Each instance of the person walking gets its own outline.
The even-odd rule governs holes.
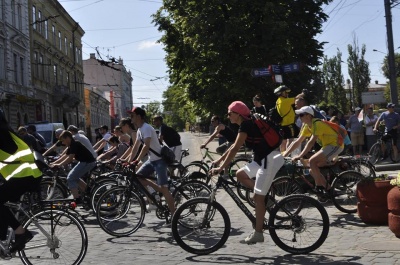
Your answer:
[[[363,126],[360,120],[358,118],[361,110],[360,106],[355,108],[355,113],[349,117],[346,127],[348,130],[349,128],[351,132],[350,137],[353,148],[353,155],[355,156],[357,153],[357,146],[358,148],[358,155],[362,155],[362,150],[364,143],[364,131]]]
[[[253,112],[251,113],[257,113],[263,115],[267,117],[268,115],[268,113],[266,107],[262,103],[261,97],[259,95],[255,95],[253,98],[253,104],[254,106],[251,111]]]

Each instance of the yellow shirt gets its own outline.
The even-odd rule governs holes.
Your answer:
[[[331,146],[340,146],[338,143],[338,134],[329,125],[324,123],[323,121],[319,121],[319,119],[313,119],[312,125],[311,129],[306,123],[302,128],[300,134],[300,136],[310,137],[314,135],[318,137],[318,143],[323,147],[330,145]]]
[[[295,102],[295,98],[286,98],[281,96],[277,99],[276,104],[278,113],[283,117],[281,124],[281,126],[286,126],[294,123],[295,121],[295,113],[292,106]]]

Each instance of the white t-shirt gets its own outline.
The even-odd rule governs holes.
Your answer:
[[[148,123],[144,123],[137,131],[137,140],[140,142],[145,141],[143,140],[150,137],[151,139],[150,144],[150,148],[159,154],[160,154],[161,150],[161,146],[159,142],[157,134],[154,128],[150,125]],[[162,158],[158,156],[149,150],[149,157],[150,161],[155,161],[160,159]]]
[[[104,152],[108,150],[110,147],[109,142],[108,144],[108,140],[113,136],[108,132],[107,132],[103,135],[103,139],[106,141],[106,145],[104,147]]]
[[[97,158],[97,154],[94,149],[91,143],[88,138],[84,135],[77,133],[78,134],[73,135],[74,140],[79,141],[81,143],[93,154],[94,158]]]

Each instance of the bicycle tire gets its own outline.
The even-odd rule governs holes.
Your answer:
[[[374,165],[375,165],[381,157],[381,151],[382,153],[381,147],[379,143],[375,143],[371,148],[369,152],[370,159],[368,160]]]
[[[42,180],[40,184],[40,195],[42,200],[47,200],[62,199],[67,197],[68,195],[68,191],[64,187],[62,184],[58,183],[54,186],[54,181],[52,180]]]
[[[332,201],[336,208],[341,211],[345,213],[357,213],[357,205],[358,199],[357,201],[356,191],[357,183],[366,178],[362,174],[356,171],[345,171],[340,174],[336,177],[332,183],[330,191]]]
[[[74,215],[66,211],[54,209],[47,209],[37,213],[26,222],[23,227],[28,229],[34,236],[26,245],[24,250],[19,251],[20,258],[24,264],[38,264],[42,262],[46,264],[64,264],[67,260],[69,264],[80,264],[83,260],[86,254],[88,245],[88,238],[86,230],[82,222]],[[35,225],[36,221],[49,235],[48,239],[39,228]],[[49,216],[53,216],[55,218],[49,218]],[[78,238],[77,234],[81,235]],[[77,255],[75,259],[74,255]]]
[[[208,173],[209,169],[208,165],[200,161],[194,161],[185,166],[184,170],[185,174],[185,176],[184,177],[190,180],[198,180],[203,182],[207,184],[209,183],[211,178],[210,177]]]
[[[125,187],[115,187],[105,192],[100,197],[96,209],[96,216],[100,226],[105,232],[113,236],[118,236],[118,237],[130,235],[138,230],[141,226],[144,220],[146,208],[143,198],[138,195],[134,192]]]
[[[173,216],[171,225],[174,238],[178,245],[187,252],[198,255],[204,255],[212,253],[216,251],[224,245],[230,234],[231,225],[228,213],[222,205],[215,201],[211,202],[209,198],[193,198],[195,199],[188,200],[177,209]],[[203,216],[206,212],[213,216]],[[183,219],[185,225],[181,225]],[[189,227],[188,224],[192,224]],[[203,220],[205,224],[203,225]]]
[[[368,160],[363,159],[359,161],[353,160],[352,159],[349,163],[352,169],[360,173],[365,177],[369,177],[376,178],[376,171],[374,165]]]
[[[307,254],[319,248],[325,241],[328,235],[330,223],[328,214],[325,208],[315,199],[305,195],[296,194],[286,197],[276,204],[270,214],[268,225],[270,235],[275,244],[283,250],[293,254]],[[286,218],[281,219],[276,217],[284,214],[286,214]]]
[[[211,189],[208,185],[203,182],[195,180],[190,180],[180,184],[172,193],[175,203],[175,207],[177,208],[185,202],[193,198],[200,197],[209,197],[211,193]]]
[[[396,163],[400,161],[400,153],[397,151],[396,150],[397,154],[395,154],[395,151],[392,146],[390,149],[390,158],[392,162]]]
[[[114,180],[109,180],[107,181],[103,181],[100,185],[96,185],[95,189],[94,187],[92,194],[91,192],[90,203],[91,208],[96,214],[96,207],[98,203],[98,201],[100,197],[105,191],[109,190],[114,187],[118,186],[118,181]]]

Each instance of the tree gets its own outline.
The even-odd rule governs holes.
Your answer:
[[[221,115],[226,113],[228,104],[235,100],[242,100],[250,106],[252,97],[256,94],[260,94],[268,107],[273,106],[276,98],[272,91],[280,84],[274,83],[270,77],[264,78],[252,78],[250,74],[251,69],[265,67],[272,64],[282,65],[294,62],[304,63],[301,72],[283,75],[284,83],[291,88],[294,94],[299,92],[304,88],[310,88],[314,73],[313,69],[320,65],[319,60],[322,56],[323,43],[318,42],[314,37],[321,32],[322,23],[328,18],[321,8],[323,4],[328,4],[332,0],[312,0],[294,1],[290,0],[274,1],[257,0],[251,1],[233,0],[229,1],[213,0],[164,0],[163,5],[153,17],[155,23],[163,34],[160,42],[164,44],[171,85],[168,89],[172,93],[166,93],[167,101],[178,99],[179,106],[195,106],[194,112],[203,115],[209,115],[213,113]]]
[[[354,97],[353,100],[353,107],[361,106],[362,104],[361,95],[362,97],[362,92],[368,91],[368,87],[371,80],[370,76],[369,63],[365,60],[365,56],[366,48],[365,44],[362,45],[361,52],[356,39],[354,36],[353,41],[353,46],[349,44],[348,47],[349,56],[347,60],[348,64],[348,72],[350,77],[352,81],[352,88]]]
[[[346,98],[346,93],[344,89],[344,80],[341,68],[341,64],[342,60],[341,59],[342,54],[338,49],[336,57],[329,59],[325,56],[323,66],[323,76],[326,89],[324,98],[327,98],[327,106],[334,106],[338,109],[345,113],[347,112],[348,107],[347,105],[348,101]]]

